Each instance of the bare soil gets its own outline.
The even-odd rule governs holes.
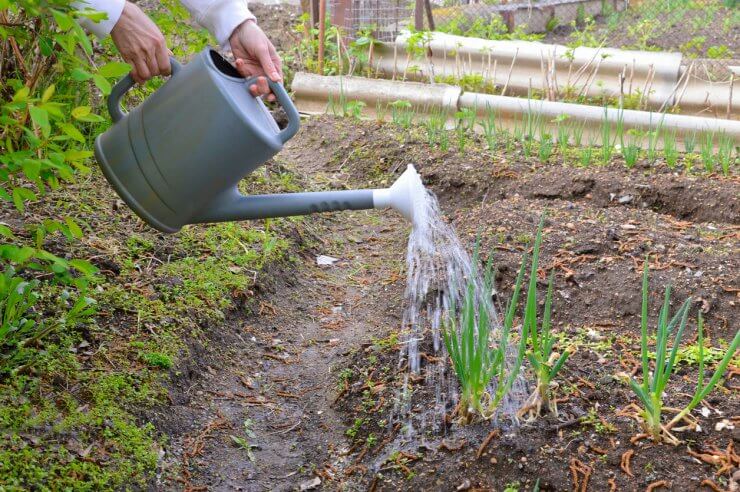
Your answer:
[[[569,166],[557,155],[545,166],[523,156],[520,151],[491,153],[478,141],[465,153],[429,148],[420,131],[347,119],[311,118],[265,172],[290,172],[306,190],[388,186],[409,162],[415,164],[467,245],[481,238],[484,259],[493,254],[501,300],[507,300],[518,264],[544,210],[548,212],[540,277],[542,290],[548,270],[555,270],[554,323],[577,350],[559,377],[560,415],[500,431],[483,450],[478,449],[494,428],[486,422],[462,427],[445,422],[445,435],[429,436],[431,445],[407,454],[389,454],[398,429],[387,425],[404,373],[397,370],[398,350],[394,336],[401,328],[408,226],[392,212],[353,212],[307,217],[296,225],[292,262],[257,279],[251,309],[232,314],[226,323],[206,327],[209,344],[191,347],[192,358],[176,372],[169,392],[173,404],[148,413],[148,417],[169,439],[163,470],[152,489],[221,490],[505,490],[531,490],[539,479],[540,490],[705,490],[708,479],[720,490],[729,490],[738,462],[717,474],[719,467],[688,454],[725,450],[739,445],[740,383],[736,372],[705,403],[710,417],[698,416],[703,431],[680,434],[685,441],[677,447],[629,440],[640,431],[636,421],[618,412],[634,400],[629,388],[615,376],[620,372],[635,373],[639,352],[640,271],[645,255],[650,254],[653,320],[665,284],[673,284],[673,305],[690,295],[703,312],[712,345],[733,337],[739,322],[740,181],[735,177],[696,175],[644,163],[629,171],[619,163],[586,169]],[[293,44],[291,8],[250,6],[279,49]],[[668,404],[684,404],[696,381],[696,366],[683,363],[667,391]],[[316,265],[318,254],[338,259],[332,266]],[[737,428],[715,431],[715,424],[730,418]],[[413,390],[432,399],[432,389],[419,382]],[[253,457],[230,436],[247,438]],[[628,472],[619,465],[632,451]],[[693,321],[685,338],[696,337]],[[244,432],[245,420],[255,437]]]
[[[705,479],[727,490],[738,463],[716,476],[717,468],[688,454],[738,446],[739,429],[714,431],[721,419],[737,419],[740,402],[736,375],[708,398],[709,417],[698,416],[703,430],[679,435],[686,441],[677,447],[629,440],[640,431],[635,420],[618,412],[635,399],[617,374],[635,372],[639,355],[640,274],[643,258],[651,254],[651,313],[655,315],[664,284],[672,283],[674,305],[690,294],[704,315],[713,346],[734,336],[738,325],[738,201],[740,185],[736,179],[675,173],[661,168],[625,171],[618,165],[580,169],[561,164],[537,165],[516,154],[498,157],[474,148],[464,154],[432,150],[410,130],[347,119],[312,118],[279,157],[278,164],[297,174],[308,189],[387,186],[407,163],[415,163],[467,245],[480,236],[483,252],[494,256],[501,299],[506,300],[521,257],[543,211],[548,210],[541,274],[543,292],[547,271],[555,269],[554,324],[577,349],[559,379],[560,415],[501,431],[477,457],[479,447],[494,428],[483,422],[463,427],[446,423],[445,435],[431,436],[432,445],[408,454],[387,455],[397,430],[386,425],[404,374],[397,371],[398,349],[392,336],[400,330],[407,226],[392,213],[358,212],[309,217],[299,226],[302,251],[288,270],[275,272],[259,285],[256,315],[213,327],[211,343],[172,390],[173,407],[164,409],[154,422],[172,436],[166,485],[204,486],[211,490],[296,490],[315,486],[327,490],[502,490],[511,483],[530,491],[538,479],[541,490],[573,490],[575,468],[589,473],[587,490],[641,490],[664,480],[666,490],[700,490]],[[695,383],[696,367],[684,363],[669,387],[667,400],[673,407],[685,401]],[[254,462],[229,436],[244,436],[243,421],[251,419]],[[316,266],[317,254],[340,259],[332,266]],[[628,475],[620,466],[623,454],[633,451]],[[432,398],[432,389],[419,382],[413,390]],[[692,322],[685,339],[696,337]]]

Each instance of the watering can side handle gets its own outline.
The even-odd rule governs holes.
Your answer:
[[[296,134],[300,126],[300,116],[298,111],[283,85],[280,83],[274,82],[268,78],[268,83],[272,91],[275,95],[278,101],[286,113],[288,120],[288,125],[277,135],[283,144],[285,143]]]
[[[125,115],[121,108],[121,101],[123,97],[130,89],[134,87],[135,82],[130,73],[129,73],[113,87],[107,101],[108,110],[114,123],[120,121]],[[182,66],[177,60],[172,57],[170,57],[173,76],[181,70]]]

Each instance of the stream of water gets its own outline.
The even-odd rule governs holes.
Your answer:
[[[494,299],[485,299],[481,269],[474,266],[473,261],[458,237],[452,225],[447,223],[442,215],[438,201],[434,194],[425,188],[417,174],[413,183],[414,226],[409,238],[407,250],[407,279],[399,367],[406,370],[404,385],[397,398],[392,425],[402,424],[396,449],[413,447],[446,434],[448,427],[445,423],[445,416],[451,412],[458,400],[459,384],[449,361],[442,334],[442,323],[452,315],[451,306],[460,306],[469,282],[473,282],[478,303],[488,311],[489,319],[495,320],[490,343],[496,343],[501,326],[501,316]],[[526,383],[520,375],[490,425],[508,425],[515,420],[515,414],[528,395]],[[507,358],[512,365],[517,357],[512,348]]]

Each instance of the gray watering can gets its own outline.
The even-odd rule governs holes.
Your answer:
[[[413,220],[413,207],[421,182],[412,165],[390,189],[340,191],[243,196],[237,189],[238,182],[280,151],[284,145],[299,130],[300,116],[282,85],[269,81],[271,89],[287,114],[289,124],[281,130],[260,98],[253,97],[247,88],[255,81],[242,78],[233,66],[216,51],[206,48],[184,67],[172,58],[172,77],[139,106],[126,113],[121,110],[121,97],[135,85],[130,75],[117,82],[108,99],[108,108],[114,124],[95,140],[95,155],[109,183],[133,211],[154,228],[172,234],[188,224],[282,217],[330,211],[394,207],[409,220]]]

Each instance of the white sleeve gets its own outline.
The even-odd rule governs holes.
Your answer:
[[[119,19],[125,4],[125,0],[79,0],[72,2],[73,9],[82,10],[88,9],[106,13],[107,19],[96,22],[84,17],[79,17],[78,22],[86,31],[94,34],[99,38],[105,38],[113,28]]]
[[[247,0],[181,0],[181,2],[189,11],[196,22],[200,25],[208,30],[216,39],[220,46],[227,48],[229,47],[229,39],[234,29],[247,20],[256,18],[248,9]]]

